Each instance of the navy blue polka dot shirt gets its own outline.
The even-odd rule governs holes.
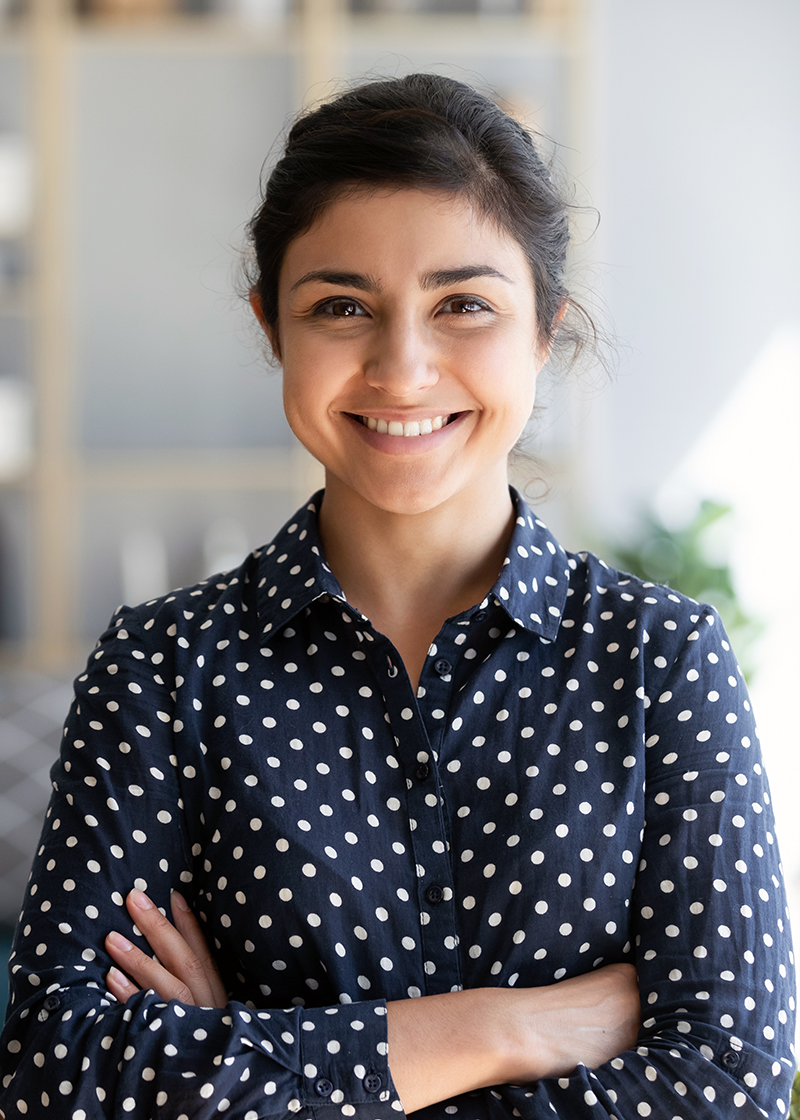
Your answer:
[[[613,962],[634,962],[641,987],[642,1025],[637,1047],[594,1070],[579,1066],[569,1077],[483,1090],[423,1110],[427,1118],[604,1118],[776,1117],[787,1112],[793,1068],[794,991],[788,922],[768,789],[744,681],[715,611],[669,590],[611,570],[592,555],[566,553],[516,494],[517,523],[500,577],[484,602],[445,622],[430,650],[415,694],[394,646],[346,601],[320,550],[316,519],[321,493],[267,547],[252,554],[239,569],[134,609],[120,608],[80,677],[53,778],[54,790],[10,960],[13,997],[2,1041],[2,1108],[8,1120],[19,1116],[209,1118],[225,1113],[248,1120],[275,1116],[389,1118],[403,1111],[391,1079],[384,1001],[477,986],[545,986]],[[200,918],[231,997],[225,1010],[194,1008],[142,991],[122,1006],[106,991],[104,937],[116,928],[147,949],[123,907],[131,887],[142,887],[168,915],[171,889],[181,889]]]

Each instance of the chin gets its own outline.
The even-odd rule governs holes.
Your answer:
[[[355,487],[361,498],[375,507],[389,513],[401,516],[410,516],[424,514],[442,506],[458,495],[462,488],[451,484],[447,485],[444,479],[428,480],[406,480],[401,485],[395,481],[389,485],[383,485],[375,478],[368,487]]]
[[[387,502],[384,498],[372,503],[387,513],[399,516],[413,516],[427,513],[440,506],[441,502],[420,495],[417,499],[398,500],[394,502]]]

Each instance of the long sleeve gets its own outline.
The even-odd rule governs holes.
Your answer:
[[[82,1118],[144,1116],[204,1118],[224,1113],[252,1119],[332,1108],[349,1116],[388,1116],[397,1105],[386,1062],[386,1008],[381,1000],[308,1009],[258,1010],[233,1000],[223,1011],[162,1002],[154,993],[140,993],[121,1006],[105,990],[104,975],[112,963],[102,948],[105,935],[114,928],[136,938],[122,900],[134,884],[148,891],[161,908],[168,908],[171,887],[191,891],[194,861],[183,820],[184,807],[174,747],[174,698],[160,681],[157,662],[133,618],[119,616],[91,657],[88,670],[76,683],[76,697],[65,728],[62,754],[53,771],[53,793],[16,936],[11,963],[13,1000],[2,1039],[2,1109],[7,1119],[41,1114],[49,1104],[55,1115]]]
[[[529,1091],[509,1091],[521,1115],[537,1120],[554,1114],[564,1120],[606,1116],[621,1120],[679,1118],[777,1117],[787,1115],[793,1072],[795,994],[787,909],[767,781],[761,761],[758,737],[743,678],[715,611],[698,608],[689,632],[674,659],[665,657],[659,634],[646,635],[639,656],[654,668],[637,694],[644,746],[644,825],[630,912],[631,949],[639,980],[643,1022],[637,1047],[595,1071],[579,1068],[572,1077],[541,1083]],[[635,801],[629,802],[629,813],[639,813]],[[626,764],[637,769],[633,755]]]

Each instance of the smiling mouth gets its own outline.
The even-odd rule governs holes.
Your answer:
[[[387,434],[392,436],[413,437],[430,434],[443,428],[453,421],[461,413],[438,415],[420,420],[404,422],[371,417],[357,414],[354,418],[370,430],[382,434]]]

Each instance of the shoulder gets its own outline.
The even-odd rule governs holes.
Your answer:
[[[566,659],[587,657],[593,666],[603,664],[613,653],[615,662],[640,659],[661,668],[672,663],[686,643],[713,640],[724,649],[730,649],[717,610],[665,585],[648,581],[609,565],[591,551],[567,551],[515,491],[511,491],[518,517],[502,580],[498,584],[498,598],[504,601],[511,616],[543,641],[559,647]]]
[[[715,610],[710,605],[702,603],[666,585],[643,580],[635,575],[612,567],[591,551],[566,552],[570,578],[568,600],[579,604],[584,613],[606,620],[619,616],[629,621],[633,618],[661,623],[667,631],[676,630],[683,625],[693,625],[704,615]]]
[[[248,554],[239,566],[137,605],[118,606],[88,662],[108,659],[145,660],[168,670],[171,661],[176,672],[181,675],[190,663],[197,669],[211,653],[217,660],[222,653],[276,629],[274,615],[282,610],[288,617],[325,588],[323,567],[316,532],[316,515],[322,495],[316,494],[281,528],[272,541]]]
[[[668,586],[651,582],[612,567],[590,552],[567,553],[570,581],[562,622],[565,632],[578,630],[592,636],[602,651],[624,649],[632,660],[642,655],[646,663],[665,670],[687,647],[695,644],[708,651],[718,648],[720,656],[732,657],[729,642],[719,615],[712,605],[698,601]]]
[[[525,602],[517,602],[519,591],[533,601],[533,594],[540,597],[546,610],[538,615],[559,618],[559,632],[579,627],[587,634],[623,629],[641,634],[644,629],[650,633],[659,629],[684,636],[704,617],[715,615],[713,609],[667,586],[644,580],[631,573],[614,568],[591,551],[566,550],[519,494],[511,489],[516,512],[516,526],[505,564],[508,594],[500,585],[500,598],[511,600],[521,619],[527,618]]]
[[[256,550],[247,556],[239,566],[228,571],[215,574],[195,584],[175,589],[164,596],[147,601],[134,607],[123,605],[116,610],[111,626],[124,625],[140,628],[143,633],[175,626],[178,630],[192,630],[203,625],[216,612],[229,616],[247,609],[249,600],[254,599],[254,579],[261,550]]]
[[[194,585],[178,588],[165,595],[134,606],[123,604],[117,607],[88,659],[87,670],[75,683],[91,685],[96,672],[109,673],[121,679],[133,679],[139,684],[146,680],[162,687],[172,687],[175,674],[185,674],[190,663],[201,664],[204,653],[209,649],[224,650],[237,635],[246,633],[245,628],[256,624],[255,594],[253,577],[259,554],[257,550],[248,556],[238,568],[215,575]]]

